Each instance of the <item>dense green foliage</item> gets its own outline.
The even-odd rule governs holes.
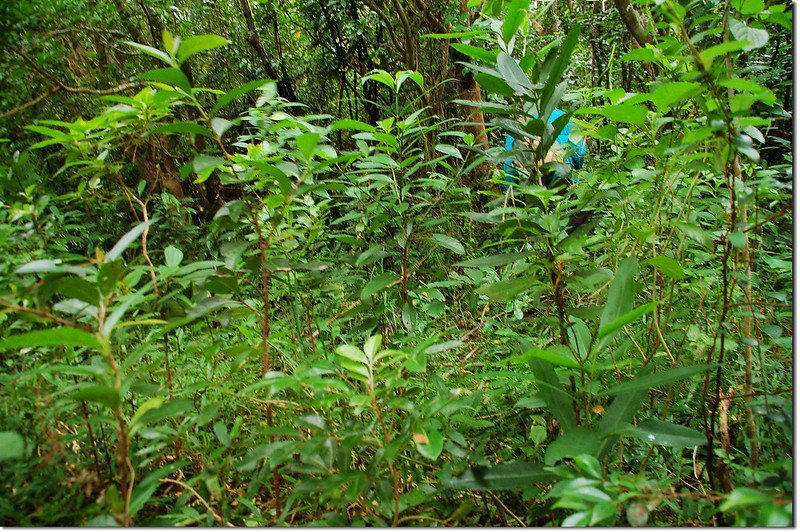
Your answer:
[[[688,525],[788,526],[792,521],[792,294],[791,13],[786,4],[756,0],[659,0],[559,3],[501,0],[446,2],[365,0],[200,2],[55,0],[1,5],[0,147],[0,312],[2,367],[0,397],[0,524],[9,525],[269,526]],[[543,186],[540,163],[568,119],[589,146],[589,158],[570,183]],[[538,142],[535,150],[517,153],[522,182],[509,189],[502,172],[504,135]],[[568,114],[548,125],[556,107]]]

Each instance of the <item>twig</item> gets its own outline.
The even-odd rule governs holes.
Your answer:
[[[212,508],[198,492],[190,486],[180,481],[168,478],[160,479],[160,482],[165,483],[169,483],[177,485],[189,491],[204,505],[206,509],[210,512],[217,522],[225,524],[225,526],[233,526],[224,520],[220,515],[215,512]]]
[[[40,95],[32,100],[13,108],[1,114],[0,115],[0,119],[4,119],[8,117],[18,113],[30,107],[37,105],[59,89],[58,85],[53,85],[48,89]]]
[[[137,81],[125,83],[115,87],[104,89],[97,89],[81,87],[70,87],[45,70],[32,59],[23,52],[1,42],[0,45],[6,48],[19,56],[35,70],[55,84],[61,89],[71,93],[99,95],[105,95],[114,94],[130,88],[142,85],[142,82]]]
[[[11,303],[3,298],[0,298],[0,306],[6,307],[8,309],[13,312],[20,313],[27,313],[42,317],[58,324],[84,330],[90,332],[95,332],[90,326],[83,324],[66,320],[48,312],[38,309],[21,306]]]
[[[492,491],[488,491],[488,493],[495,501],[498,504],[510,515],[523,527],[528,526],[506,506]]]
[[[770,395],[780,395],[786,393],[790,393],[794,390],[791,388],[782,388],[777,390],[771,391],[754,391],[746,393],[740,394],[735,394],[726,396],[731,399],[735,399]]]
[[[787,209],[781,208],[779,211],[759,222],[753,225],[742,230],[743,233],[749,233],[762,226],[785,214]]]
[[[414,520],[424,520],[433,521],[441,524],[447,526],[449,526],[448,522],[444,520],[440,520],[440,519],[428,516],[420,515],[413,515],[411,516],[407,516],[400,519],[397,522],[398,525],[404,522]]]

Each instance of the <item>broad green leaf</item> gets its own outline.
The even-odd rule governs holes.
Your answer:
[[[369,370],[365,365],[348,360],[340,360],[339,365],[346,369],[350,372],[351,376],[363,382],[367,382],[370,378],[370,374]]]
[[[543,349],[538,347],[531,348],[528,352],[521,356],[522,359],[527,360],[534,358],[548,362],[556,366],[571,368],[580,370],[581,366],[567,346],[559,345],[553,345]]]
[[[298,136],[296,139],[298,149],[306,160],[310,160],[321,139],[320,134],[308,132]]]
[[[725,54],[743,49],[748,45],[748,42],[744,40],[735,40],[721,43],[721,44],[714,45],[700,52],[700,58],[706,68],[710,68],[715,58]]]
[[[653,101],[660,111],[664,112],[672,105],[680,101],[688,98],[701,88],[701,84],[694,82],[682,82],[668,82],[660,84],[653,92]]]
[[[728,238],[732,246],[738,249],[744,249],[745,244],[746,240],[745,235],[742,231],[734,231],[728,234]]]
[[[634,437],[644,442],[649,444],[673,447],[678,448],[690,448],[700,446],[706,443],[706,436],[698,431],[683,426],[657,420],[653,419],[649,419],[640,422],[637,426],[624,426],[615,431],[617,434]]]
[[[217,166],[226,162],[224,158],[205,155],[198,155],[193,159],[192,164],[193,171],[198,174],[200,174],[210,169],[216,168]]]
[[[652,265],[663,274],[675,280],[679,280],[685,277],[683,269],[678,261],[673,258],[662,255],[659,255],[643,261],[643,264]]]
[[[113,409],[120,403],[121,399],[119,393],[116,389],[102,385],[91,385],[82,388],[69,396],[74,400],[81,401],[91,401],[103,404]]]
[[[718,512],[728,512],[752,506],[768,504],[772,502],[772,497],[766,494],[752,488],[742,487],[737,487],[727,497],[727,498],[719,507]]]
[[[654,387],[685,379],[699,373],[713,369],[715,365],[695,365],[693,366],[679,367],[655,373],[645,376],[638,376],[614,386],[607,390],[600,392],[598,396],[616,395],[643,390],[648,390]]]
[[[675,226],[685,234],[685,235],[694,240],[704,248],[710,248],[714,240],[709,231],[703,229],[695,224],[684,222],[675,222]]]
[[[606,410],[598,426],[600,432],[604,439],[596,456],[601,459],[613,448],[619,437],[613,434],[613,431],[631,422],[637,412],[649,394],[649,389],[642,389],[631,392],[620,394],[615,398],[611,404]],[[648,365],[638,373],[637,378],[643,378],[651,374],[653,367]]]
[[[610,503],[611,499],[609,495],[596,486],[587,484],[585,485],[577,485],[573,487],[567,492],[560,496],[561,498],[552,505],[553,509],[562,508],[573,508],[576,504],[583,508],[586,504],[590,505]],[[586,480],[582,478],[579,480]]]
[[[200,52],[224,46],[231,42],[221,36],[210,34],[198,35],[187,38],[181,42],[176,55],[179,63],[183,63],[188,58]]]
[[[762,12],[765,8],[765,0],[732,0],[731,5],[743,15],[751,15]]]
[[[588,526],[593,526],[607,519],[616,518],[618,512],[617,505],[613,502],[609,501],[607,502],[601,502],[595,503],[592,509],[591,519]]]
[[[161,407],[149,410],[143,413],[139,419],[140,425],[149,425],[170,417],[174,417],[196,408],[192,400],[182,399],[174,399],[166,401]]]
[[[541,282],[540,276],[536,275],[514,278],[482,286],[475,291],[479,294],[487,296],[490,301],[504,302],[509,300],[524,292],[540,286]]]
[[[509,115],[514,116],[518,115],[519,110],[512,106],[494,102],[488,102],[460,99],[455,99],[451,102],[470,107],[475,107],[487,110],[498,115]],[[471,141],[466,140],[471,138],[474,142],[474,135],[470,134],[464,135],[465,143],[471,145]]]
[[[355,362],[361,363],[367,365],[369,361],[366,355],[362,350],[357,347],[349,345],[342,345],[336,348],[335,352],[339,355]]]
[[[592,333],[584,321],[574,316],[568,317],[567,333],[569,344],[576,355],[579,360],[586,360],[589,354],[592,343]]]
[[[216,117],[211,119],[212,130],[216,136],[221,137],[235,124],[231,121],[220,117]]]
[[[222,308],[225,308],[233,306],[239,306],[240,304],[230,299],[219,296],[211,296],[203,299],[195,305],[193,309],[187,314],[187,318],[193,320],[205,316]]]
[[[485,48],[459,43],[451,43],[450,46],[458,52],[472,59],[478,59],[487,63],[494,64],[499,51],[486,50]]]
[[[602,479],[602,468],[600,463],[596,457],[588,454],[582,454],[574,457],[576,466],[596,479]]]
[[[96,335],[87,331],[70,327],[57,327],[44,330],[25,333],[9,337],[0,342],[0,349],[28,348],[33,347],[56,346],[83,347],[87,347],[101,351],[101,345]]]
[[[226,424],[222,421],[218,421],[213,425],[213,429],[214,433],[220,442],[226,447],[230,447],[231,440]]]
[[[547,75],[547,79],[541,93],[540,102],[540,114],[539,118],[548,122],[552,111],[559,106],[561,102],[561,98],[566,86],[562,79],[571,62],[571,57],[574,50],[577,45],[580,33],[582,30],[582,25],[579,23],[573,25],[569,33],[565,36],[557,50],[552,50],[556,54],[548,74],[547,70],[544,66],[540,75]]]
[[[609,289],[608,296],[600,320],[600,329],[632,310],[634,298],[634,282],[635,278],[638,273],[638,262],[635,255],[631,255],[620,262],[616,273]]]
[[[573,111],[567,111],[565,114],[552,121],[552,130],[548,129],[544,131],[539,149],[542,159],[546,152],[553,144],[557,137],[558,132],[562,131],[572,116]],[[556,84],[554,88],[553,93],[548,96],[549,99],[542,104],[540,119],[543,121],[549,121],[554,110],[561,105],[561,101],[567,87],[567,81]],[[569,171],[568,166],[562,171],[565,173]],[[549,163],[552,164],[564,164],[562,163]]]
[[[439,343],[432,345],[424,349],[424,353],[429,354],[434,354],[455,348],[464,345],[464,342],[460,340],[453,340],[450,341]]]
[[[112,515],[108,514],[102,514],[91,518],[84,524],[88,528],[113,528],[120,527],[120,525],[117,521]]]
[[[34,125],[26,126],[24,128],[46,136],[52,137],[67,142],[72,142],[72,137],[68,134],[62,131],[42,126]]]
[[[509,97],[514,95],[514,89],[500,77],[484,73],[479,72],[474,74],[474,78],[483,89],[490,93],[493,93]]]
[[[280,465],[290,458],[296,449],[296,443],[292,441],[278,441],[273,443],[264,445],[257,445],[249,448],[243,459],[237,464],[237,469],[241,471],[252,471],[263,459],[267,458],[270,464],[274,466]]]
[[[657,58],[654,49],[648,44],[646,48],[634,48],[623,55],[620,59],[622,61],[649,62],[656,62]]]
[[[163,48],[166,52],[174,57],[181,40],[179,36],[177,40],[169,30],[164,29],[162,32],[162,40]]]
[[[366,264],[370,264],[390,255],[391,254],[384,250],[382,245],[377,244],[372,246],[358,256],[355,262],[355,266],[361,266]]]
[[[547,431],[545,426],[541,425],[532,425],[528,433],[528,438],[533,442],[535,446],[541,445],[545,441],[547,437]]]
[[[136,49],[145,54],[158,59],[173,67],[177,67],[178,66],[174,59],[173,59],[166,53],[162,51],[152,47],[130,41],[122,41],[126,44]]]
[[[81,267],[64,264],[62,260],[58,259],[53,260],[47,259],[41,259],[29,262],[19,267],[14,272],[18,274],[37,273],[64,272],[68,272],[80,274],[85,270]]]
[[[368,360],[372,361],[376,360],[376,356],[381,347],[382,339],[382,335],[373,335],[367,339],[364,345],[364,349],[363,351],[366,356]]]
[[[488,467],[482,466],[473,467],[458,476],[443,480],[443,485],[448,488],[462,490],[479,490],[477,491],[529,488],[535,484],[549,482],[557,478],[555,474],[544,470],[543,464],[527,462],[512,462]]]
[[[580,527],[584,527],[588,525],[591,521],[592,512],[586,511],[578,511],[566,517],[561,523],[561,527],[566,528]]]
[[[640,126],[644,126],[647,118],[647,109],[644,105],[627,104],[623,103],[618,105],[608,105],[593,111],[594,113],[602,115],[612,121]]]
[[[515,403],[514,407],[518,408],[539,409],[547,406],[543,399],[537,394],[529,397],[525,397],[520,399]]]
[[[11,431],[0,432],[0,462],[11,459],[19,458],[24,456],[25,446],[24,439],[18,433]]]
[[[379,275],[368,282],[361,291],[360,298],[362,301],[366,301],[373,295],[387,288],[391,284],[399,279],[398,275],[390,273],[385,273],[380,275]]]
[[[90,282],[83,278],[71,276],[60,279],[58,283],[58,292],[69,298],[74,298],[94,306],[98,305],[100,294],[98,288],[95,283]]]
[[[720,86],[731,88],[735,90],[754,95],[758,99],[762,101],[767,105],[771,106],[776,102],[777,98],[774,92],[755,82],[747,79],[735,77],[726,79],[719,82]]]
[[[539,385],[539,395],[545,402],[553,415],[565,431],[576,428],[575,412],[573,408],[573,401],[571,395],[564,391],[561,383],[556,374],[552,364],[543,360],[535,359],[530,359],[529,364],[536,378],[547,385]]]
[[[427,355],[426,351],[419,351],[414,353],[407,358],[405,363],[405,367],[409,372],[416,373],[422,373],[426,371],[427,365]]]
[[[214,115],[220,110],[236,99],[251,91],[264,88],[267,88],[269,93],[274,96],[277,95],[277,86],[275,82],[270,80],[256,80],[242,85],[231,90],[220,97],[215,105],[212,109],[210,115]]]
[[[439,245],[451,251],[462,256],[465,252],[463,245],[456,239],[447,235],[442,234],[438,233],[434,233],[432,236],[433,241]]]
[[[596,431],[574,426],[574,416],[573,422],[571,427],[565,429],[564,433],[551,443],[547,447],[544,458],[545,465],[553,465],[559,460],[566,458],[573,458],[580,455],[587,454],[592,456],[596,456],[601,446],[601,440],[600,435]]]
[[[146,222],[141,222],[123,236],[104,257],[104,263],[108,263],[120,258],[122,254],[133,242],[139,238],[142,234],[155,220],[151,220]]]
[[[518,64],[517,60],[504,52],[499,52],[497,59],[497,69],[503,79],[514,91],[527,96],[531,96],[533,87],[527,76]]]
[[[597,340],[600,340],[616,332],[624,326],[633,322],[642,316],[651,312],[657,307],[657,303],[653,302],[649,302],[636,308],[614,320],[606,324],[599,329],[597,336]]]
[[[511,1],[507,8],[507,12],[505,20],[502,25],[502,37],[506,44],[508,44],[514,36],[522,23],[525,21],[530,4],[530,0],[511,0]]]
[[[534,253],[529,251],[530,252],[520,252],[497,254],[459,262],[455,264],[455,266],[464,267],[494,267],[509,264],[528,257]]]
[[[437,144],[435,147],[436,150],[444,154],[455,158],[459,160],[463,160],[463,156],[460,151],[456,147],[449,144]]]
[[[375,69],[367,75],[361,78],[362,87],[368,80],[372,80],[385,85],[394,91],[395,85],[395,81],[393,77],[387,72],[379,69]]]
[[[165,248],[165,262],[168,267],[175,267],[179,266],[183,258],[183,252],[171,245]]]
[[[398,93],[403,84],[407,79],[411,79],[420,89],[424,89],[424,81],[421,73],[415,71],[409,70],[404,70],[396,73],[395,78],[396,79],[395,84],[396,85],[395,89]]]
[[[761,47],[767,44],[769,40],[769,34],[766,30],[750,26],[736,19],[729,17],[728,21],[730,30],[735,39],[739,41],[745,41],[749,44],[743,46],[743,50],[748,51]]]
[[[155,410],[163,406],[165,400],[164,397],[157,396],[149,399],[139,406],[131,419],[129,424],[130,428],[128,436],[131,438],[135,435],[142,426],[140,422],[141,419],[148,411]]]
[[[440,431],[433,429],[428,429],[424,432],[427,439],[427,443],[416,443],[416,447],[419,453],[424,457],[430,460],[436,460],[442,452],[443,446],[443,437]]]
[[[164,68],[162,69],[151,70],[139,75],[139,79],[147,81],[155,81],[179,88],[187,93],[191,93],[192,88],[189,80],[183,72],[177,68]]]

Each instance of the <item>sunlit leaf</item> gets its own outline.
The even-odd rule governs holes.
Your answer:
[[[83,347],[87,347],[98,350],[101,350],[101,345],[96,335],[90,332],[70,327],[57,327],[53,328],[21,334],[9,337],[0,341],[0,349],[26,348],[33,347],[58,346]]]
[[[11,431],[0,432],[0,461],[4,461],[19,458],[24,456],[25,446],[24,440],[18,433]]]
[[[231,42],[221,36],[208,34],[209,35],[198,35],[187,38],[181,41],[176,55],[179,63],[182,63],[192,56],[200,52],[224,46]]]

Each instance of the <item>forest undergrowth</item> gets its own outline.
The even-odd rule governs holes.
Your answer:
[[[26,7],[5,8],[19,32],[0,38],[9,74],[0,87],[0,199],[0,361],[0,524],[12,526],[275,526],[790,526],[793,522],[792,222],[791,73],[783,58],[793,16],[788,4],[760,0],[623,2],[622,19],[614,9],[512,0],[453,3],[445,17],[421,1],[389,11],[389,2],[288,3],[285,10],[245,1],[191,8],[155,1],[136,17],[124,17],[125,2],[107,2],[79,14],[93,44],[60,71],[52,67],[55,34],[29,28]],[[558,187],[544,178],[565,165],[543,160],[567,122],[589,148],[584,166]],[[102,56],[136,70],[128,77],[113,68],[93,75],[117,85],[114,89],[80,89],[65,74]],[[240,43],[287,57],[263,63],[262,77],[237,78],[236,69],[251,68]],[[212,22],[242,15],[246,24],[236,38]],[[18,102],[26,78],[55,87]],[[519,182],[511,187],[501,168],[509,156],[519,160]],[[537,147],[505,152],[505,135]],[[369,68],[330,64],[338,54]],[[46,103],[63,91],[66,106]],[[266,48],[258,34],[275,30]]]

